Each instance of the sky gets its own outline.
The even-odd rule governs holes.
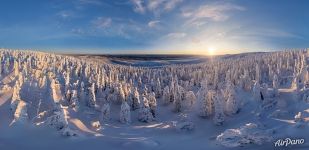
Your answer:
[[[23,49],[39,50],[53,52],[78,53],[94,53],[123,54],[127,53],[164,54],[218,54],[281,50],[295,48],[309,48],[309,1],[305,0],[235,0],[22,0],[0,0],[0,48]]]

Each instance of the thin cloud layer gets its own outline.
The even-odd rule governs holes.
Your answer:
[[[188,34],[181,32],[177,32],[179,33],[170,33],[165,36],[168,38],[176,39],[183,38]]]
[[[93,21],[93,23],[96,27],[97,28],[105,29],[111,26],[112,22],[112,19],[111,18],[107,18],[99,17]]]
[[[162,13],[173,10],[176,6],[182,2],[184,0],[130,0],[130,1],[132,4],[135,12],[143,14],[147,11],[148,12],[150,12],[158,16]]]
[[[245,9],[244,7],[237,5],[228,3],[218,4],[220,3],[216,3],[214,4],[208,4],[200,6],[198,9],[191,8],[187,10],[184,10],[182,14],[183,16],[184,17],[189,19],[188,22],[188,24],[199,26],[211,21],[220,22],[225,21],[229,18],[232,13],[232,11],[244,11]]]
[[[157,27],[159,25],[160,21],[158,20],[153,20],[149,22],[148,21],[148,26],[152,28]]]

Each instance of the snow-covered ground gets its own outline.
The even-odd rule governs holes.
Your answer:
[[[135,65],[129,64],[123,65],[98,58],[84,57],[76,57],[36,52],[0,50],[0,149],[6,150],[33,149],[61,150],[73,149],[77,150],[90,149],[156,149],[160,150],[171,149],[295,149],[309,149],[309,92],[308,60],[307,51],[294,51],[238,55],[207,59],[203,61],[186,63],[188,59],[167,65],[162,65],[158,68],[152,68],[151,64],[143,65]],[[285,140],[286,138],[295,139],[304,139],[305,143],[291,144],[286,147],[275,147],[275,143],[280,139]],[[190,58],[190,60],[200,60],[201,58]]]

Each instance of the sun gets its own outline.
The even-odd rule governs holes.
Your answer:
[[[208,47],[207,51],[207,55],[215,55],[216,48],[214,47]]]

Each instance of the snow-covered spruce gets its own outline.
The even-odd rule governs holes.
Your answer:
[[[236,98],[235,91],[235,89],[231,87],[230,88],[227,96],[227,100],[225,104],[225,110],[226,114],[230,115],[233,114],[237,113],[239,109],[239,104]]]
[[[264,99],[263,94],[262,96],[260,85],[258,81],[257,80],[254,84],[253,89],[253,97],[255,101],[259,102],[263,101],[261,100]]]
[[[120,114],[120,122],[122,123],[129,124],[131,122],[131,118],[130,109],[131,109],[129,105],[128,106],[127,102],[123,101],[121,105]]]
[[[216,126],[217,125],[222,125],[225,120],[224,109],[223,110],[224,105],[221,93],[216,93],[214,97],[214,107],[215,111],[213,120]]]
[[[68,127],[68,123],[66,118],[65,117],[64,110],[60,107],[62,106],[58,105],[58,109],[56,109],[54,110],[52,115],[46,119],[48,120],[45,121],[45,125],[46,124],[56,129],[57,130],[61,130]]]
[[[61,85],[57,79],[52,79],[51,85],[52,93],[52,98],[54,102],[55,104],[56,102],[56,104],[61,102],[63,99],[63,97],[61,89]]]
[[[199,91],[197,94],[198,95],[197,102],[198,108],[197,112],[198,110],[198,115],[201,117],[208,117],[212,115],[213,113],[215,93],[217,93],[213,90],[210,90],[206,91],[206,93],[202,94],[200,93],[203,93]]]
[[[154,92],[150,93],[148,100],[149,98],[149,105],[151,113],[154,119],[155,117],[156,119],[157,107],[157,102],[156,97]]]
[[[101,117],[103,122],[106,122],[110,120],[111,119],[110,116],[110,104],[109,103],[105,103],[102,107],[101,113],[102,111],[102,117]]]
[[[267,83],[263,83],[261,87],[261,100],[263,101],[267,98],[269,98],[268,84]]]
[[[199,90],[197,94],[197,98],[198,112],[199,116],[203,117],[207,117],[211,115],[212,115],[213,111],[213,104],[215,91],[213,90],[208,90],[207,87],[207,82],[205,81],[203,81],[202,86]]]
[[[188,91],[187,93],[186,91],[185,99],[182,103],[182,108],[186,110],[190,110],[192,108],[196,101],[196,97],[193,91]]]
[[[68,121],[69,115],[67,110],[65,110],[69,108],[63,106],[60,104],[56,104],[57,107],[53,110],[53,114],[49,117],[48,117],[44,123],[45,123],[45,125],[49,126],[56,129],[58,131],[64,136],[77,136],[78,134],[77,132],[71,129],[68,125]]]
[[[175,87],[176,87],[174,93],[173,91],[174,95],[174,102],[173,100],[174,106],[174,111],[177,112],[182,112],[184,110],[183,105],[182,105],[185,100],[185,92],[184,88],[179,85],[178,82],[176,82]]]
[[[139,110],[138,116],[138,120],[142,122],[150,122],[154,120],[153,116],[150,109],[148,99],[145,97],[143,97],[143,100],[141,106]]]
[[[279,86],[279,81],[277,80],[279,80],[277,75],[276,73],[273,77],[273,94],[276,98],[279,94],[278,92]]]
[[[16,81],[16,85],[14,86],[13,91],[11,103],[11,110],[14,112],[15,111],[20,100],[21,100],[20,93],[21,88],[19,84],[19,81]]]
[[[139,108],[140,106],[140,96],[138,91],[136,87],[135,87],[133,92],[130,93],[128,97],[128,105],[132,108],[130,109],[135,110]]]
[[[170,103],[170,98],[171,100],[170,96],[171,98],[170,94],[170,90],[168,86],[166,86],[163,91],[163,100],[165,105],[166,103],[166,105]]]
[[[78,111],[80,106],[78,105],[80,105],[79,102],[77,92],[77,90],[73,90],[72,97],[70,99],[70,105],[73,109],[74,111]]]
[[[248,70],[245,69],[244,72],[245,73],[241,76],[240,83],[244,90],[249,91],[251,88],[251,84],[252,82],[250,78]]]
[[[12,125],[17,123],[19,124],[23,124],[27,123],[29,118],[28,116],[27,107],[27,103],[21,100],[18,100],[16,109],[15,110],[14,115],[14,119],[11,124]]]
[[[95,108],[96,104],[96,98],[95,89],[96,91],[95,83],[92,83],[91,87],[89,89],[89,100],[87,104],[90,108]]]

